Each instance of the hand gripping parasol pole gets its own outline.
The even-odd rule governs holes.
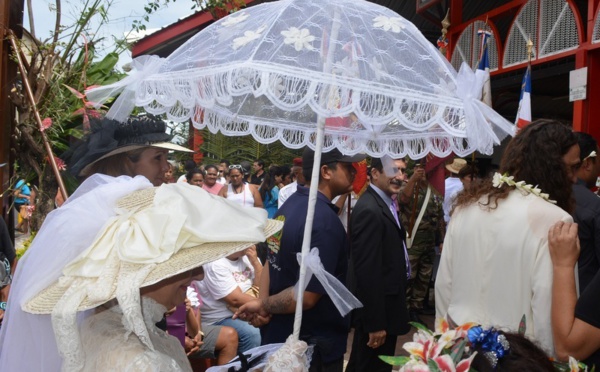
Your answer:
[[[8,29],[6,31],[16,55],[25,91],[32,108],[46,151],[60,190],[62,196],[64,200],[67,200],[68,195],[54,156],[47,137],[43,129],[42,120],[39,113],[31,87],[27,78],[27,74],[21,55],[20,49],[17,43],[16,37],[12,30]]]
[[[300,270],[296,296],[296,304],[293,333],[294,340],[298,340],[302,321],[303,303],[303,297],[306,278],[306,267],[305,260],[310,251],[310,247],[315,207],[317,198],[319,181],[321,156],[324,139],[325,118],[319,116],[317,123],[317,127],[313,166],[310,184],[307,214],[302,244]],[[340,24],[340,17],[339,10],[336,8],[334,16],[330,38],[329,47],[324,65],[324,72],[329,73],[332,68],[333,55],[336,43],[334,42],[339,34]],[[327,95],[323,94],[320,99],[327,99]],[[328,247],[320,247],[325,250]]]

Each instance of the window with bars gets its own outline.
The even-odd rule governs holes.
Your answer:
[[[530,38],[533,44],[531,59],[533,60],[576,49],[580,42],[580,37],[575,16],[569,1],[561,0],[534,0],[526,3],[517,16],[507,37],[503,61],[503,66],[508,67],[528,62],[528,54],[527,43]]]
[[[592,43],[600,43],[600,6],[597,13],[596,13],[592,38]]]
[[[457,71],[463,62],[466,63],[474,69],[477,67],[481,56],[482,46],[482,37],[478,34],[479,30],[484,30],[492,32],[491,36],[489,37],[487,46],[488,50],[488,55],[491,71],[497,70],[499,63],[497,38],[491,27],[481,20],[477,20],[468,25],[461,34],[453,51],[451,63]]]

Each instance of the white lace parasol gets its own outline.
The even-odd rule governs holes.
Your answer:
[[[213,132],[220,131],[227,135],[252,135],[259,143],[270,143],[279,140],[290,148],[314,147],[317,118],[326,118],[323,151],[336,147],[346,154],[362,152],[378,157],[384,154],[420,158],[430,153],[444,157],[453,152],[463,157],[476,150],[489,155],[494,144],[513,131],[513,125],[479,101],[481,80],[468,67],[458,75],[450,64],[413,24],[387,8],[362,0],[281,0],[244,9],[207,27],[166,58],[144,57],[134,62],[135,74],[115,85],[90,92],[90,101],[101,102],[124,87],[125,93],[110,112],[111,116],[122,119],[128,116],[134,104],[154,114],[166,113],[169,119],[179,121],[191,119],[197,129],[207,127]]]
[[[453,152],[459,156],[465,156],[477,150],[488,155],[506,135],[513,134],[514,126],[480,101],[484,76],[464,65],[459,74],[414,25],[387,8],[362,0],[280,0],[244,9],[211,25],[197,34],[165,59],[144,55],[133,62],[134,72],[120,82],[88,92],[89,101],[102,103],[115,94],[122,92],[107,115],[123,122],[135,106],[142,106],[149,113],[164,114],[173,121],[191,120],[196,128],[232,135],[252,135],[260,144],[280,141],[289,148],[312,147],[315,151],[314,164],[320,164],[321,153],[337,147],[344,154],[366,153],[375,157],[383,156],[421,158],[430,153],[443,157]],[[302,250],[299,289],[305,288],[307,267],[311,262],[309,254],[318,180],[318,168],[314,166]],[[296,347],[302,318],[302,289],[298,295],[293,337],[289,339],[290,347]],[[349,301],[351,307],[359,306],[354,301]],[[319,266],[318,257],[313,266]]]

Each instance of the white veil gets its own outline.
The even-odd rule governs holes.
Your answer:
[[[117,178],[96,174],[84,181],[81,185],[62,207],[50,213],[26,254],[18,263],[10,293],[7,308],[0,333],[0,371],[61,371],[62,360],[58,352],[52,327],[50,315],[32,315],[21,310],[22,305],[40,291],[58,279],[64,266],[71,261],[90,245],[107,220],[115,214],[114,207],[118,199],[134,191],[153,186],[146,178],[139,176],[134,178],[123,176]],[[85,317],[87,313],[82,313],[80,317]]]

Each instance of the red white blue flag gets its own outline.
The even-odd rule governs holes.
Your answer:
[[[483,71],[485,75],[481,101],[487,105],[491,107],[492,105],[491,86],[490,75],[490,71],[488,51],[488,39],[492,36],[491,32],[483,30],[478,30],[478,35],[482,36],[481,37],[481,52],[477,69]]]
[[[518,110],[515,125],[520,129],[531,123],[532,119],[531,102],[531,64],[528,64],[525,74],[522,81],[521,92]]]

